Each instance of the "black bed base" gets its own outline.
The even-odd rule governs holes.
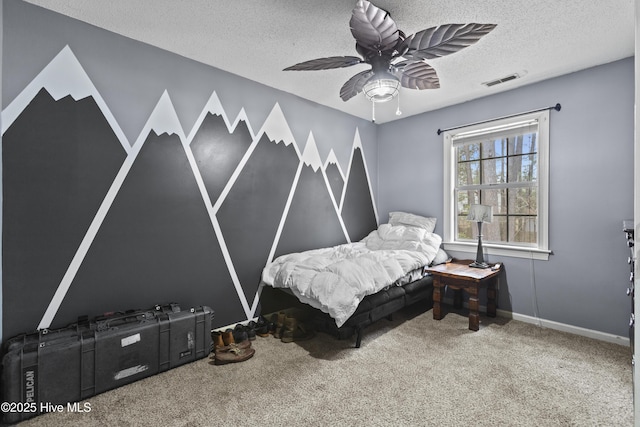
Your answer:
[[[284,298],[288,307],[295,306],[302,307],[313,312],[313,325],[316,331],[328,333],[339,339],[347,339],[356,334],[355,349],[361,346],[363,331],[366,327],[383,318],[390,319],[392,314],[407,306],[420,301],[430,307],[432,303],[433,285],[433,280],[431,276],[426,276],[403,286],[393,286],[364,298],[352,316],[339,328],[335,325],[335,320],[325,313],[299,302],[295,296],[288,290],[266,286],[263,290],[261,300],[263,312],[275,312],[282,308],[283,301],[279,301],[281,307],[264,311],[273,302],[270,298]],[[280,291],[277,296],[271,294],[273,290]],[[289,298],[283,297],[287,294]]]

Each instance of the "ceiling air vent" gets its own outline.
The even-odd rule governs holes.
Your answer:
[[[520,75],[516,73],[509,75],[495,80],[482,83],[484,85],[488,87],[494,86],[500,84],[516,79],[520,77]]]

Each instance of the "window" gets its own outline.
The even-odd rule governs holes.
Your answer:
[[[444,133],[445,187],[444,241],[446,249],[472,252],[476,250],[477,240],[477,224],[466,219],[471,204],[484,204],[493,206],[493,221],[482,226],[483,244],[489,254],[516,256],[539,259],[548,259],[548,137],[548,126],[549,110],[541,111],[451,130]]]

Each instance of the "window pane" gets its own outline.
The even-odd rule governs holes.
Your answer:
[[[469,204],[480,204],[480,190],[469,190],[467,191],[457,191],[457,211],[459,215],[466,217],[469,211]]]
[[[509,144],[508,148],[509,152],[509,155],[513,155],[533,153],[537,153],[537,133],[529,133],[531,134],[520,135],[510,138],[509,139]]]
[[[457,186],[468,185],[476,185],[480,184],[480,161],[473,161],[471,162],[458,163]]]
[[[509,208],[509,213],[513,215],[537,215],[537,188],[533,187],[527,187],[525,188],[513,188],[508,190],[509,200],[508,204]]]
[[[457,154],[457,161],[462,162],[472,160],[478,160],[480,157],[480,144],[469,144],[465,145],[462,145],[456,148]]]
[[[482,143],[482,158],[503,157],[507,155],[507,144],[508,140],[505,138],[503,139],[498,139],[492,140]]]
[[[525,155],[520,155],[509,157],[508,168],[509,166],[509,182],[533,182],[537,181],[537,176],[538,172],[537,165],[537,154],[527,154]]]
[[[472,226],[474,226],[474,222],[466,220],[466,213],[465,215],[461,215],[457,217],[457,239],[472,239],[475,237],[471,234],[473,233]]]
[[[510,242],[519,243],[537,243],[537,217],[511,217],[509,223],[509,228]]]
[[[506,216],[494,216],[491,223],[482,223],[482,238],[483,242],[506,242],[507,236],[507,221]],[[473,222],[472,231],[472,236],[474,240],[477,240],[477,223]],[[470,223],[470,221],[465,221]]]
[[[493,215],[507,214],[507,189],[489,189],[481,191],[482,197],[482,204],[489,205],[493,207]]]
[[[503,183],[507,182],[507,165],[506,158],[498,158],[487,160],[482,160],[482,169],[483,167],[482,176],[482,184],[490,184]]]

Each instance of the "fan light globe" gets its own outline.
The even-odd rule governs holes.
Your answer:
[[[363,88],[364,94],[368,100],[377,103],[390,101],[392,99],[399,93],[400,82],[396,79],[388,78],[379,78],[381,79],[370,80]]]

